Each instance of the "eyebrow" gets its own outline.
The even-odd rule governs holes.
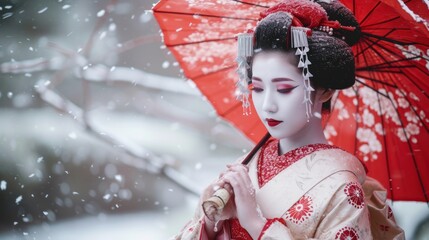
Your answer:
[[[287,78],[276,78],[272,79],[272,82],[277,82],[290,81],[294,81],[294,80]],[[252,80],[257,81],[262,81],[260,78],[256,77],[252,77]]]

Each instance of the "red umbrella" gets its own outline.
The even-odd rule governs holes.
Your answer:
[[[369,170],[369,175],[379,180],[388,190],[389,198],[395,200],[429,201],[429,155],[423,144],[429,143],[429,54],[428,7],[423,1],[417,0],[408,2],[383,0],[344,0],[343,2],[355,15],[362,29],[362,36],[358,44],[353,47],[356,63],[356,83],[352,88],[338,92],[332,101],[333,110],[325,123],[325,132],[330,142],[354,154],[366,163]],[[186,77],[192,80],[212,104],[218,114],[243,132],[247,137],[256,142],[265,134],[266,130],[253,109],[251,115],[244,117],[241,102],[236,100],[235,84],[238,78],[236,72],[236,35],[255,28],[260,12],[280,1],[234,0],[161,0],[152,10],[163,32],[164,42],[180,63]]]

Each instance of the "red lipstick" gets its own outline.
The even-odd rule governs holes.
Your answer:
[[[274,120],[276,119],[271,119],[267,118],[266,120],[267,122],[270,127],[274,127],[283,122],[284,121]]]

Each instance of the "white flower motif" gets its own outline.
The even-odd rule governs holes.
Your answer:
[[[410,92],[409,96],[414,100],[419,101],[421,100],[412,92]]]
[[[398,128],[396,132],[397,135],[402,142],[407,142],[407,137],[409,137],[407,132],[405,131],[403,130],[405,129],[399,128]]]
[[[202,44],[197,47],[192,45],[185,45],[177,46],[176,49],[180,54],[184,56],[182,60],[190,65],[199,65],[200,67],[204,66],[204,63],[210,63],[208,65],[211,67],[215,67],[211,63],[214,62],[214,58],[218,59],[222,59],[223,62],[217,66],[225,67],[223,66],[227,65],[231,65],[231,59],[233,60],[232,56],[235,52],[230,49],[235,47],[234,40],[229,42],[225,42],[221,43],[217,42],[209,42]]]
[[[422,55],[420,54],[423,52],[415,46],[413,45],[409,45],[408,48],[400,45],[395,44],[395,45],[398,49],[402,51],[402,53],[406,58],[415,58],[414,61],[415,60],[420,60],[420,58],[417,58],[414,57]]]
[[[374,123],[374,116],[370,111],[369,113],[368,109],[365,109],[363,113],[363,122],[366,126],[370,127],[374,125],[375,121]]]
[[[409,107],[409,103],[406,99],[401,97],[402,98],[398,98],[398,102],[399,106],[403,108],[407,108]]]
[[[415,111],[407,111],[409,112],[405,112],[405,114],[404,114],[406,118],[407,121],[410,122],[417,123],[419,122],[419,118],[417,116],[414,112]]]
[[[340,109],[344,108],[344,104],[341,99],[337,99],[335,103],[335,109]]]
[[[367,106],[373,107],[378,105],[377,93],[371,89],[365,87],[361,87],[359,90],[359,95],[361,96],[363,104],[364,104]],[[381,92],[384,89],[380,89]],[[376,111],[378,110],[376,109],[372,109]]]
[[[366,155],[367,154],[370,152],[370,149],[368,144],[363,144],[359,147],[359,151],[360,151],[364,154]]]
[[[384,131],[383,127],[381,123],[376,123],[374,127],[375,130],[377,134],[382,135],[384,135]]]
[[[407,96],[406,92],[403,92],[398,89],[396,89],[395,92],[398,96],[402,97],[406,97]]]
[[[357,139],[363,144],[367,143],[369,148],[370,152],[381,152],[382,150],[382,146],[375,133],[370,129],[358,128],[357,133]]]
[[[238,33],[242,30],[251,29],[255,28],[254,24],[242,21],[237,21],[234,19],[229,19],[225,18],[215,22],[210,22],[206,19],[202,18],[199,23],[193,24],[196,26],[192,28],[191,34],[184,38],[184,42],[199,42],[204,41],[210,39],[224,39],[232,37],[234,32]],[[200,17],[195,17],[196,19],[200,19]]]
[[[350,116],[348,110],[344,107],[344,103],[339,99],[337,99],[335,103],[335,104],[334,108],[339,110],[337,117],[340,120],[348,119]]]
[[[341,120],[348,119],[350,117],[347,109],[345,108],[339,110],[338,119]]]
[[[341,91],[345,96],[353,98],[356,96],[355,90],[354,92],[353,88],[349,88],[345,89]]]
[[[420,129],[416,124],[410,123],[406,126],[406,132],[410,134],[411,135],[418,135],[420,133]]]
[[[324,130],[324,133],[327,139],[329,139],[333,136],[337,136],[338,135],[335,128],[330,124],[327,124]]]
[[[421,119],[425,119],[425,113],[422,109],[420,112],[420,117]]]

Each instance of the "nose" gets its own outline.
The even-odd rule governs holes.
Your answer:
[[[268,90],[267,92],[264,96],[264,99],[262,109],[267,112],[276,112],[278,110],[276,102],[274,98],[273,94],[271,94]]]

